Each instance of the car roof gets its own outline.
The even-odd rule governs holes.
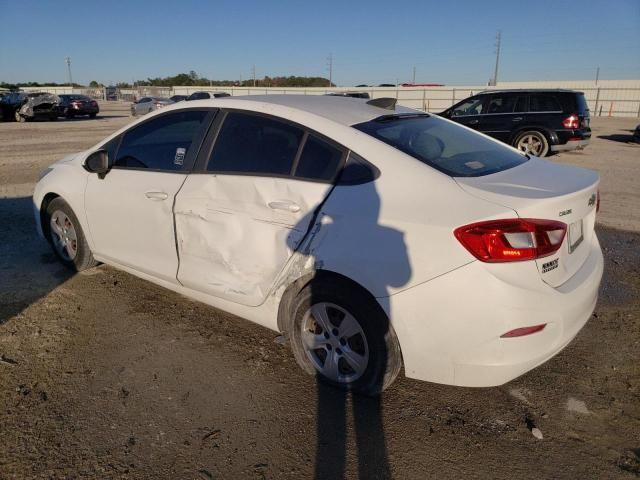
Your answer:
[[[482,95],[498,93],[526,93],[530,92],[535,93],[573,93],[582,94],[583,92],[567,89],[563,89],[541,88],[539,89],[499,89],[485,90],[477,93],[477,95]]]
[[[318,95],[284,95],[261,95],[237,96],[193,101],[192,107],[201,106],[213,106],[263,111],[266,103],[273,115],[286,116],[286,108],[307,112],[336,122],[348,126],[369,121],[385,115],[408,113],[415,113],[416,110],[400,106],[396,106],[394,110],[382,108],[367,104],[368,100],[350,97]]]

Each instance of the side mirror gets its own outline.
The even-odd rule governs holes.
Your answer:
[[[110,169],[109,159],[107,150],[101,149],[90,154],[87,158],[85,162],[85,168],[90,172],[98,174],[99,178],[103,178]]]

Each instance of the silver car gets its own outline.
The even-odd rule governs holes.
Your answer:
[[[171,99],[164,97],[153,97],[144,97],[138,100],[133,102],[131,106],[131,115],[135,116],[138,115],[143,115],[157,109],[174,103]]]

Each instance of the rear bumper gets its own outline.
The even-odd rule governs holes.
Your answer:
[[[594,234],[589,256],[578,272],[560,287],[553,288],[542,281],[532,261],[499,266],[495,276],[483,263],[476,261],[426,283],[389,297],[390,318],[399,337],[407,376],[426,381],[469,387],[485,387],[501,385],[523,374],[548,360],[562,350],[577,334],[589,319],[595,307],[603,269],[603,258],[597,238]],[[500,338],[502,334],[516,328],[541,324],[546,323],[544,330],[528,336],[512,338]]]
[[[564,144],[556,145],[552,145],[550,148],[552,152],[568,151],[580,149],[583,149],[587,147],[589,143],[588,138],[583,140],[576,140],[568,141]]]

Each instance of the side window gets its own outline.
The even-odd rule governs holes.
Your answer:
[[[111,140],[107,143],[102,146],[102,148],[106,150],[108,153],[108,157],[110,162],[114,162],[116,155],[117,150],[121,139],[121,135],[119,135]]]
[[[511,113],[513,112],[517,97],[513,95],[492,95],[489,102],[486,113],[491,114],[498,114]]]
[[[344,167],[338,181],[338,185],[357,185],[371,182],[380,176],[380,171],[373,165],[368,162],[358,155],[353,152],[350,152]]]
[[[230,112],[226,117],[219,133],[212,153],[207,166],[207,171],[262,174],[283,175],[290,174],[304,132],[299,128],[270,118],[237,112]]]
[[[514,112],[521,113],[526,112],[527,110],[527,99],[526,95],[523,95],[518,97],[515,105]]]
[[[529,111],[534,112],[557,112],[562,111],[560,104],[554,96],[549,94],[531,94],[530,97],[530,107]]]
[[[307,139],[304,146],[294,174],[296,177],[310,179],[331,181],[335,176],[339,168],[343,153],[341,150],[315,137],[310,135]]]
[[[478,98],[472,98],[460,104],[454,108],[452,112],[452,116],[478,115],[483,113],[483,96]]]
[[[191,110],[178,112],[164,115],[144,123],[126,132],[117,153],[117,157],[114,163],[114,167],[129,168],[138,168],[169,171],[179,171],[183,169],[183,165],[193,140],[199,131],[208,112]]]
[[[137,102],[139,103],[147,103],[151,101],[151,98],[148,97],[144,97]]]

